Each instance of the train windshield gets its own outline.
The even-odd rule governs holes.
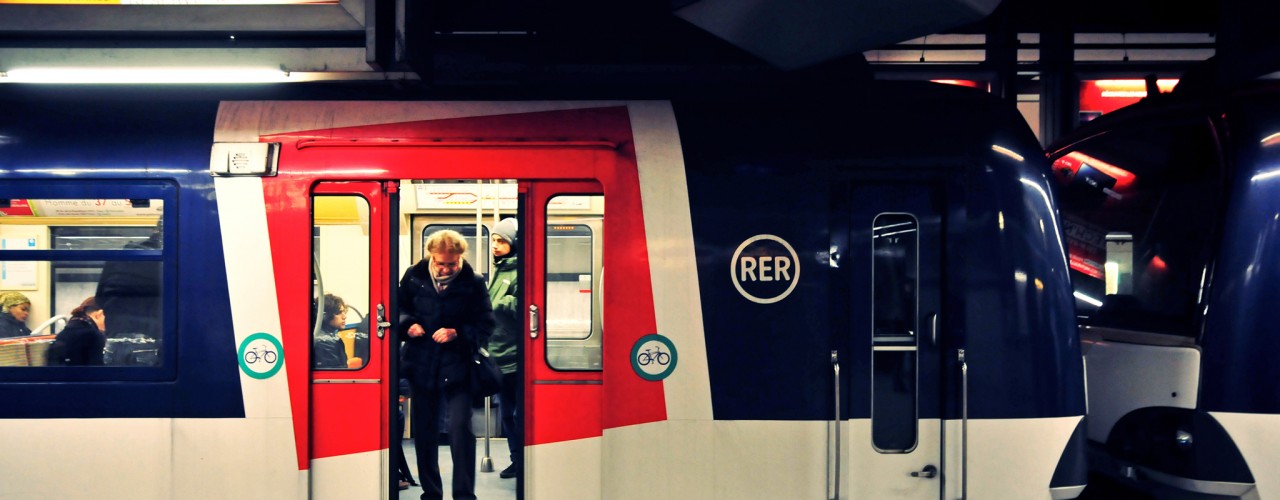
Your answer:
[[[1196,335],[1196,307],[1207,271],[1210,248],[1221,204],[1222,174],[1210,126],[1206,119],[1164,120],[1146,127],[1113,131],[1086,142],[1055,160],[1053,167],[1060,193],[1078,314],[1085,325],[1188,336]]]

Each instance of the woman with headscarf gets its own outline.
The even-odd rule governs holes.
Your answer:
[[[106,341],[104,330],[105,314],[97,304],[94,297],[89,297],[73,310],[65,328],[58,333],[47,353],[48,364],[69,366],[104,365],[104,348]]]
[[[0,296],[0,338],[17,337],[30,335],[31,331],[26,322],[29,316],[31,304],[29,299],[23,294],[19,292],[2,292]]]

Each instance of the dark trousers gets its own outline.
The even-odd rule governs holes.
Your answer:
[[[416,482],[408,466],[405,454],[403,448],[403,437],[406,418],[403,409],[403,405],[400,405],[397,421],[396,432],[392,437],[392,446],[394,449],[391,454],[392,458],[395,462],[398,470],[400,480],[406,481],[412,484]]]
[[[503,385],[499,395],[499,410],[503,434],[507,439],[512,464],[519,470],[523,467],[523,446],[522,411],[519,395],[521,389],[519,373],[503,374]]]
[[[452,479],[452,499],[475,499],[476,441],[471,425],[471,397],[465,386],[444,389],[444,406],[449,413],[448,422],[453,474]],[[414,397],[411,419],[420,482],[423,489],[422,499],[443,499],[443,492],[438,459],[439,421],[438,416],[441,410],[441,398],[436,391],[429,391],[416,385],[412,387]]]

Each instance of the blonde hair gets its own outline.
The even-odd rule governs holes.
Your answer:
[[[462,255],[467,252],[468,246],[463,236],[455,231],[446,229],[435,232],[428,236],[425,245],[428,254],[437,253],[446,253],[454,255]]]

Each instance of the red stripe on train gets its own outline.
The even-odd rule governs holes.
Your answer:
[[[388,180],[418,178],[597,179],[604,187],[609,216],[607,223],[605,250],[610,275],[605,293],[608,330],[604,337],[604,383],[594,390],[601,408],[584,408],[560,390],[538,391],[533,401],[540,411],[564,408],[587,420],[572,418],[541,419],[530,429],[531,445],[597,436],[605,429],[666,419],[662,383],[643,380],[631,370],[629,355],[632,344],[642,336],[657,331],[637,167],[629,116],[623,106],[420,121],[284,133],[262,137],[263,142],[283,142],[278,176],[263,179],[285,350],[292,354],[287,369],[300,469],[307,468],[308,448],[315,457],[374,450],[382,446],[369,429],[354,429],[312,444],[308,438],[309,371],[301,353],[310,353],[310,206],[307,189],[317,180]],[[607,162],[564,163],[563,153],[551,148],[499,151],[484,148],[482,141],[474,148],[339,147],[298,150],[299,140],[319,138],[349,139],[422,139],[447,138],[504,139],[535,138],[589,139],[619,144]],[[334,422],[365,409],[326,405],[318,411],[331,412]],[[358,165],[359,172],[329,175],[328,170]],[[329,422],[330,414],[317,419]]]

